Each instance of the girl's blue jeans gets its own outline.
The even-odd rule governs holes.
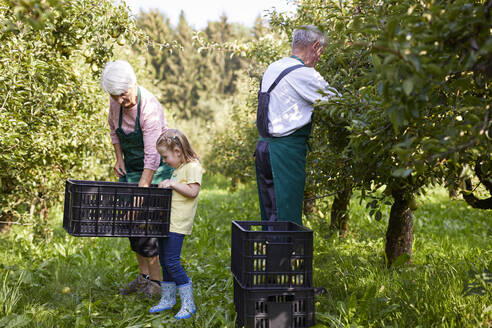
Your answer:
[[[170,232],[168,237],[159,238],[158,248],[159,252],[159,260],[161,265],[163,276],[163,281],[168,282],[175,282],[178,286],[189,283],[189,279],[180,262],[180,256],[183,242],[185,235],[177,233]]]

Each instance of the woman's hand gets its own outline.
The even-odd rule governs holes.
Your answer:
[[[173,183],[170,179],[166,179],[162,181],[158,184],[159,189],[160,188],[172,188]]]
[[[123,160],[121,159],[122,160],[117,160],[116,165],[115,163],[114,169],[116,176],[121,177],[125,175],[126,175],[125,165]]]

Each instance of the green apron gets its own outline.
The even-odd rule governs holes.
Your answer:
[[[128,134],[123,131],[122,126],[123,107],[120,106],[119,126],[115,132],[118,137],[124,160],[126,175],[120,177],[119,182],[135,183],[139,183],[144,167],[144,145],[143,134],[139,122],[141,110],[141,92],[139,87],[138,90],[138,98],[137,113],[134,130]],[[168,179],[172,176],[173,169],[161,160],[160,165],[154,174],[152,184],[157,184],[163,180]]]
[[[274,187],[277,210],[277,221],[292,221],[302,226],[302,210],[304,197],[306,156],[308,144],[308,140],[311,130],[312,123],[309,123],[289,136],[268,138],[260,137],[259,140],[269,143],[270,156],[270,160],[274,183]],[[260,198],[260,204],[262,220],[267,220],[262,203]]]

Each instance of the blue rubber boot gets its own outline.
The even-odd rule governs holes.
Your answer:
[[[158,304],[154,306],[149,309],[149,313],[157,313],[166,310],[171,309],[176,303],[176,284],[173,282],[161,282],[161,298]]]
[[[193,295],[193,291],[191,279],[190,279],[189,283],[182,285],[178,286],[181,302],[181,308],[179,312],[174,316],[177,320],[190,318],[192,315],[196,313],[196,307],[194,303]]]

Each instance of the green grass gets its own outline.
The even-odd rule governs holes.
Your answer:
[[[33,235],[33,227],[14,226],[8,234],[0,236],[0,327],[234,327],[235,318],[230,267],[230,235],[231,221],[258,219],[256,185],[241,186],[233,192],[228,191],[225,178],[205,176],[192,236],[185,238],[182,261],[188,273],[193,279],[198,313],[191,319],[177,322],[173,317],[175,310],[156,315],[147,314],[148,309],[156,302],[136,296],[121,296],[116,293],[121,284],[131,281],[139,270],[126,238],[80,238],[69,236],[61,226],[61,208],[53,209],[49,223],[54,232],[51,239],[40,239]],[[438,187],[419,200],[420,207],[415,213],[415,234],[412,263],[406,266],[387,270],[384,264],[384,240],[388,214],[387,209],[381,223],[370,219],[364,203],[354,198],[351,205],[350,231],[346,239],[329,236],[327,229],[330,222],[316,214],[304,220],[315,231],[314,280],[315,286],[324,286],[328,292],[316,298],[316,319],[319,327],[492,327],[492,296],[488,272],[492,272],[492,212],[473,210],[460,201],[449,200],[445,191]]]

